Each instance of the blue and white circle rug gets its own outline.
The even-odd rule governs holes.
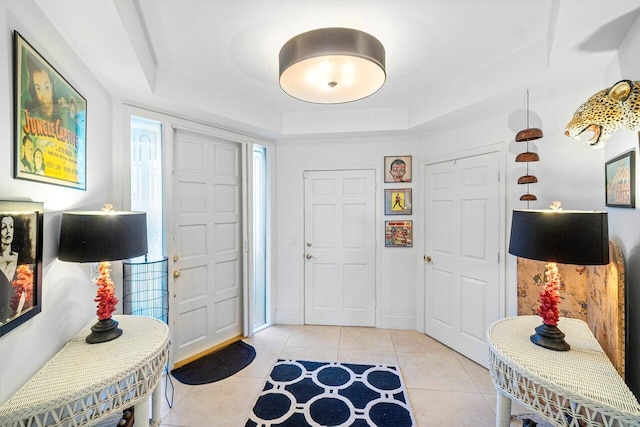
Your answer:
[[[297,361],[293,360],[279,360],[274,366],[245,426],[246,427],[300,427],[333,426],[356,427],[374,426],[381,427],[409,427],[415,425],[413,416],[398,367],[385,365],[367,365],[330,362]]]

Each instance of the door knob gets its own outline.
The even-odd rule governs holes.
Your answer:
[[[178,270],[174,270],[173,275],[174,278],[179,278],[181,276],[181,272]]]
[[[316,258],[313,256],[309,253],[308,252],[305,256],[306,259],[310,260]]]
[[[432,262],[432,258],[429,256],[425,255],[423,258],[425,262],[430,262],[428,263]]]

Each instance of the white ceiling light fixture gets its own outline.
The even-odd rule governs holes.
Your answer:
[[[292,97],[308,102],[327,104],[352,102],[369,96],[378,91],[386,81],[385,60],[385,49],[381,42],[369,34],[358,30],[345,28],[322,28],[299,34],[285,43],[279,52],[279,80],[281,88]]]

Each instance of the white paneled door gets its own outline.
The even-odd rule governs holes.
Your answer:
[[[375,231],[375,170],[350,170],[346,171],[319,171],[305,172],[305,216],[305,324],[355,326],[375,326],[375,254],[376,250]]]
[[[187,359],[242,333],[242,276],[241,144],[206,135],[177,130],[174,136],[173,217],[174,226],[172,246],[174,250],[173,258],[174,296],[172,308],[174,325],[174,360],[178,362]]]
[[[499,153],[495,152],[425,166],[424,172],[425,206],[425,332],[429,335],[480,364],[486,366],[487,360],[486,330],[489,325],[500,317],[500,276]]]

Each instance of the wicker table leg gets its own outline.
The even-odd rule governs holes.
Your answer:
[[[135,412],[135,418],[134,427],[149,427],[149,417],[150,413],[149,408],[149,398],[146,398],[141,402],[134,406]]]
[[[161,420],[161,401],[162,397],[160,380],[152,393],[152,397],[151,404],[152,406],[151,411],[151,424],[150,422],[151,427],[159,427]]]
[[[498,389],[497,393],[496,416],[496,427],[510,427],[511,411],[511,399],[500,391]]]

